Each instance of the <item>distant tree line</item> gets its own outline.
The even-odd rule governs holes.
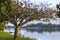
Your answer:
[[[36,31],[60,31],[60,25],[52,24],[45,24],[39,23],[37,24],[31,24],[23,27],[23,28],[34,31],[35,30]],[[33,29],[30,29],[31,28]],[[35,28],[36,29],[34,29],[34,28]]]

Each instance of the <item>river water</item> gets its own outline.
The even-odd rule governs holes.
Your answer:
[[[60,40],[60,32],[54,31],[56,32],[39,32],[35,31],[33,32],[25,30],[19,30],[19,34],[21,34],[21,36],[33,38],[37,40]],[[4,32],[10,32],[14,33],[14,30],[13,29],[7,30],[9,29],[5,29]]]

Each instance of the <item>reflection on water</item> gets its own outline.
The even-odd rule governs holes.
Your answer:
[[[35,38],[37,40],[60,40],[60,32],[56,32],[58,31],[54,32],[42,32],[42,33],[35,31],[33,32],[25,30],[19,30],[19,34],[20,34],[25,37]],[[3,30],[6,32],[13,32],[14,34],[14,30],[10,29],[11,30]]]
[[[25,30],[20,30],[21,35],[25,35],[23,36],[28,37],[34,38],[38,40],[60,40],[60,32],[44,32],[40,33],[35,31],[36,32],[29,32],[28,30],[28,32]]]

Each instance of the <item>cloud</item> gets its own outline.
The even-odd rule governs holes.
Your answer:
[[[60,0],[43,0],[45,1],[41,0],[32,0],[30,1],[36,4],[45,3],[51,3],[52,5],[50,6],[54,6],[60,2]]]

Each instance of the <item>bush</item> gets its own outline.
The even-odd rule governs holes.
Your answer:
[[[0,22],[0,31],[3,31],[5,28],[5,23],[4,22]]]

